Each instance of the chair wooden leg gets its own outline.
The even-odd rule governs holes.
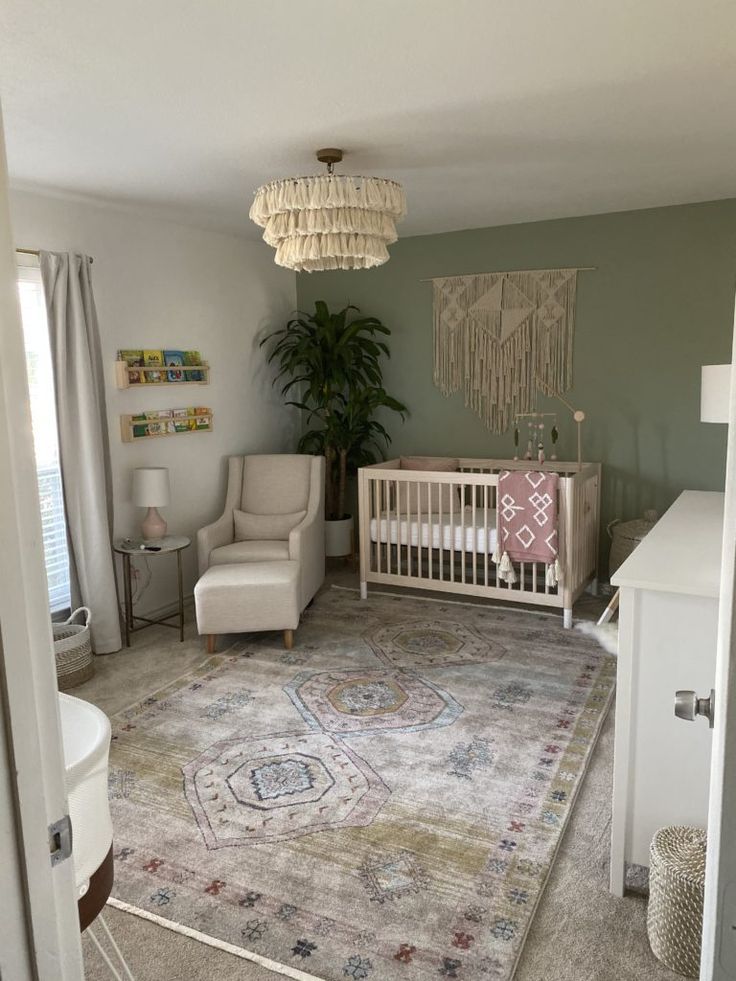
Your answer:
[[[214,654],[216,649],[217,635],[213,634],[208,634],[206,637],[206,650],[208,654]]]
[[[292,650],[293,646],[294,633],[292,629],[286,629],[283,634],[284,638],[284,647],[288,650]]]

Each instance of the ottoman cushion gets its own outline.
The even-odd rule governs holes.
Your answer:
[[[194,593],[198,631],[202,634],[235,633],[268,630],[297,629],[299,621],[298,581],[299,564],[295,561],[284,560],[211,566],[196,583]]]

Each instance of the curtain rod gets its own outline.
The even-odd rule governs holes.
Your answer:
[[[23,254],[39,256],[41,251],[37,249],[17,248],[16,247],[15,252],[19,254]],[[94,262],[94,258],[90,257],[90,262]]]
[[[598,267],[592,266],[587,267],[560,267],[556,269],[545,268],[531,269],[497,270],[484,273],[445,275],[435,277],[420,279],[420,283],[432,282],[437,279],[460,278],[467,278],[468,276],[491,275],[501,275],[513,273],[526,273],[537,272],[560,271],[597,271]]]

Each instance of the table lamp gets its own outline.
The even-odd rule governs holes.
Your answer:
[[[133,500],[136,506],[148,508],[147,513],[141,526],[142,537],[146,540],[162,538],[166,535],[167,524],[156,508],[168,505],[170,500],[169,475],[168,468],[152,467],[154,468],[137,468],[133,475]]]
[[[728,423],[731,382],[731,364],[723,365],[706,365],[701,368],[701,422],[714,423]]]

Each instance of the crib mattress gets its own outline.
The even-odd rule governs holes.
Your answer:
[[[442,518],[436,513],[422,517],[421,523],[416,517],[397,516],[395,512],[370,521],[370,538],[374,542],[427,547],[439,549],[462,551],[464,538],[464,551],[491,555],[495,549],[497,539],[495,510],[487,510],[488,533],[486,534],[484,510],[477,508],[474,523],[472,508],[466,507],[464,513],[456,513],[451,517],[443,513]]]

